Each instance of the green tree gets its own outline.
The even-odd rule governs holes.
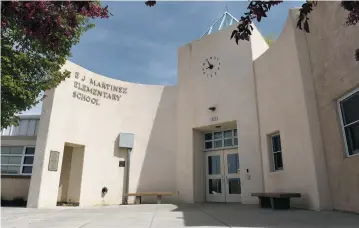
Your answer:
[[[89,18],[109,18],[109,13],[107,7],[102,7],[98,1],[85,1],[81,2],[69,1],[1,1],[1,128],[5,128],[10,125],[18,123],[17,113],[27,110],[43,99],[38,99],[40,92],[54,88],[66,78],[70,76],[70,72],[60,70],[69,56],[71,56],[70,50],[73,45],[79,42],[80,36],[86,31],[95,25],[89,22]]]
[[[272,46],[272,45],[275,41],[275,40],[272,35],[267,35],[269,36],[265,36],[264,39],[268,45],[268,46]]]

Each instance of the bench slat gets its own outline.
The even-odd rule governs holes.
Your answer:
[[[139,192],[137,193],[131,193],[125,194],[128,196],[171,196],[175,194],[171,192]]]
[[[301,197],[301,194],[299,193],[288,193],[284,192],[282,193],[272,192],[268,192],[266,193],[252,193],[251,196],[264,197],[282,198]]]

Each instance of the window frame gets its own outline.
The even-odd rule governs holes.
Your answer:
[[[32,175],[32,171],[31,173],[23,173],[23,167],[27,167],[29,166],[34,167],[34,163],[36,147],[34,146],[12,145],[3,145],[0,147],[23,147],[22,152],[21,154],[3,154],[1,153],[0,157],[4,156],[15,157],[21,157],[21,164],[1,164],[1,166],[19,166],[20,168],[20,172],[16,174],[5,173],[1,173],[1,176],[30,176]],[[33,157],[33,162],[30,166],[30,164],[24,164],[25,157]],[[34,148],[34,154],[25,154],[27,148]]]
[[[19,137],[17,136],[24,137],[37,137],[38,130],[40,122],[40,118],[23,118],[21,116],[19,122],[17,126],[13,125],[8,126],[7,128],[1,129],[1,136],[4,137]],[[25,134],[21,134],[20,127],[22,121],[27,121],[26,129],[26,133]],[[30,122],[33,121],[35,122],[34,127],[33,134],[30,130]]]
[[[280,132],[277,132],[269,135],[270,141],[270,154],[272,162],[270,163],[272,163],[270,167],[271,167],[271,170],[269,171],[274,172],[282,171],[284,170],[283,153],[281,140],[281,136]],[[275,160],[275,156],[273,155],[278,153],[280,153],[281,158],[282,162],[282,168],[280,169],[276,169]],[[273,137],[276,137],[274,136],[279,136],[279,141],[281,146],[279,151],[274,151]]]
[[[359,88],[357,88],[343,96],[337,100],[337,109],[339,114],[340,120],[341,132],[342,132],[345,154],[346,157],[348,158],[359,155],[359,153],[354,154],[350,155],[347,143],[347,139],[346,135],[345,130],[346,127],[350,126],[359,122],[359,120],[357,120],[351,123],[344,126],[344,120],[342,110],[342,105],[341,107],[342,102],[346,100],[350,97],[358,92],[359,92]]]
[[[239,147],[238,134],[239,134],[237,129],[227,129],[223,130],[219,130],[217,131],[205,132],[203,133],[204,139],[204,151],[211,151],[227,149],[237,148]],[[227,139],[232,139],[232,146],[224,146],[224,140]],[[217,132],[221,132],[221,139],[215,139],[214,137],[214,133],[219,133]],[[230,137],[224,137],[224,132],[226,131],[231,131],[232,136]],[[222,144],[222,146],[220,147],[215,147],[215,142],[221,140]],[[207,149],[206,148],[206,143],[208,142],[212,142],[212,147]],[[211,134],[212,136],[210,140],[206,140],[205,135],[208,135],[206,134]],[[236,137],[237,139],[237,145],[234,144],[234,141]],[[235,137],[234,132],[236,130],[237,130],[237,134]]]

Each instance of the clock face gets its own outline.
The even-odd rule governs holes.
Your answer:
[[[210,57],[205,59],[202,64],[202,74],[205,76],[210,77],[214,77],[218,75],[221,66],[220,65],[219,57],[212,56]]]

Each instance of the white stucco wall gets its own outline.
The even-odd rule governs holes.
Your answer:
[[[345,144],[342,132],[339,113],[337,104],[337,100],[359,87],[359,62],[354,59],[354,50],[359,48],[359,24],[348,26],[346,23],[349,11],[341,7],[341,2],[331,2],[319,1],[317,5],[311,13],[309,24],[311,33],[306,33],[307,48],[312,69],[311,70],[318,110],[325,156],[321,159],[326,161],[330,192],[334,209],[359,213],[359,156],[346,157]],[[324,15],[331,15],[330,17],[322,16]]]
[[[63,156],[62,164],[61,169],[61,173],[59,186],[57,202],[64,202],[68,201],[67,195],[69,187],[69,180],[71,169],[71,164],[73,147],[65,146]]]
[[[341,142],[335,134],[340,133],[337,124],[332,124],[336,116],[333,104],[336,98],[357,85],[356,63],[345,61],[350,65],[347,76],[339,79],[326,77],[326,73],[335,72],[330,63],[337,61],[340,56],[336,56],[323,63],[323,51],[326,46],[320,40],[297,29],[296,24],[297,10],[290,10],[284,29],[270,49],[255,26],[250,41],[240,41],[238,46],[229,38],[236,25],[217,32],[178,48],[178,85],[169,87],[150,85],[135,84],[107,78],[89,71],[69,61],[63,68],[72,71],[71,77],[54,90],[48,91],[43,107],[36,146],[35,159],[28,203],[28,207],[53,207],[58,199],[58,193],[64,190],[59,185],[64,145],[76,145],[74,151],[80,149],[84,152],[72,154],[71,167],[75,167],[69,174],[66,199],[72,198],[83,206],[102,204],[121,204],[123,196],[125,168],[119,167],[118,162],[127,159],[126,150],[118,148],[118,134],[122,132],[135,133],[135,144],[131,156],[129,192],[168,191],[179,193],[178,197],[165,197],[165,202],[205,202],[205,177],[203,143],[203,132],[214,130],[217,124],[229,129],[238,128],[238,133],[241,174],[242,204],[258,203],[258,199],[249,195],[254,192],[299,192],[304,197],[291,200],[295,207],[315,209],[331,209],[333,195],[335,208],[357,212],[354,175],[343,179],[337,171],[341,169],[357,172],[357,158],[338,160],[338,146]],[[89,85],[90,79],[110,84],[105,88],[89,86],[108,93],[112,85],[126,88],[127,93],[109,92],[118,95],[110,99],[89,94],[78,89],[78,83]],[[271,172],[271,161],[269,135],[280,131],[284,171]],[[219,57],[220,68],[212,78],[203,73],[204,63],[208,57]],[[51,150],[60,151],[59,171],[48,171],[49,154]],[[317,17],[314,24],[323,29],[316,30],[317,37],[329,35],[335,20],[327,25]],[[74,92],[90,95],[98,105],[78,99]],[[350,39],[344,50],[351,50],[358,40]],[[318,12],[337,11],[336,7],[324,7]],[[142,202],[155,202],[155,197],[144,197]],[[101,194],[102,187],[108,187],[108,192],[102,199]],[[323,77],[331,85],[327,88],[321,84]],[[343,81],[339,89],[333,84],[336,80]],[[349,29],[347,34],[357,34],[357,30]],[[344,190],[335,183],[340,183],[349,187]],[[79,72],[80,77],[76,80],[74,72]],[[334,43],[339,47],[340,42],[332,41],[328,44]],[[208,110],[212,106],[216,107],[215,111]],[[353,202],[348,202],[349,194]],[[338,69],[346,65],[339,64]],[[131,196],[130,203],[134,200]]]
[[[326,177],[324,160],[318,158],[323,157],[323,151],[318,117],[315,100],[314,88],[311,82],[310,66],[305,46],[304,33],[296,28],[296,10],[290,10],[284,29],[274,44],[261,56],[254,63],[257,86],[259,116],[265,190],[271,192],[298,192],[302,194],[302,198],[293,200],[293,206],[315,209],[330,209],[329,199],[328,184]],[[271,172],[272,159],[269,135],[279,131],[281,139],[283,163],[284,169],[281,171]],[[320,186],[323,191],[318,191]]]
[[[252,34],[250,37],[252,53],[252,58],[253,62],[255,60],[265,52],[269,47],[267,43],[264,38],[254,24],[252,24],[253,29]]]
[[[68,202],[72,202],[79,203],[80,202],[82,181],[82,177],[87,177],[84,175],[82,175],[84,159],[84,148],[82,147],[74,147],[72,151],[72,155],[71,162],[69,177],[67,196],[67,200]]]
[[[253,72],[251,42],[241,41],[237,46],[234,40],[229,39],[234,26],[204,37],[200,40],[192,42],[179,48],[178,55],[178,100],[177,113],[181,113],[177,118],[177,164],[188,164],[177,166],[177,185],[181,199],[187,202],[193,202],[195,190],[197,198],[203,198],[194,188],[194,169],[201,169],[194,162],[193,158],[194,148],[192,129],[200,128],[208,125],[219,124],[231,121],[236,121],[239,133],[239,153],[243,170],[249,169],[251,179],[249,180],[244,176],[246,172],[242,172],[242,203],[257,203],[257,199],[250,196],[251,191],[263,191],[261,156],[258,135],[258,121],[256,104],[254,74]],[[217,74],[210,77],[203,75],[202,68],[204,61],[211,56],[220,58],[220,69]],[[212,112],[207,109],[212,106],[216,106],[216,110]],[[211,117],[218,117],[218,121],[211,121]]]
[[[1,197],[5,199],[6,200],[12,200],[16,198],[22,198],[27,201],[28,196],[30,181],[30,177],[2,177],[1,180]]]
[[[123,132],[135,133],[135,143],[131,158],[130,182],[129,191],[134,193],[139,188],[144,190],[175,191],[174,171],[175,167],[175,146],[171,145],[174,140],[175,130],[166,128],[174,124],[175,115],[167,115],[162,119],[158,117],[164,113],[173,113],[172,109],[175,105],[175,87],[154,86],[128,83],[104,77],[89,71],[71,62],[67,62],[64,68],[72,72],[71,77],[62,83],[54,90],[46,92],[48,96],[44,101],[35,155],[33,175],[28,206],[33,207],[50,207],[55,206],[57,200],[63,151],[65,143],[71,143],[85,146],[81,185],[80,206],[93,205],[103,203],[101,196],[102,187],[108,187],[108,193],[103,200],[108,204],[120,204],[122,200],[124,169],[118,165],[119,161],[125,157],[125,151],[118,150],[118,133]],[[100,98],[85,92],[81,91],[74,87],[75,81],[80,82],[83,76],[87,77],[84,84],[102,91],[109,92],[105,89],[90,85],[90,79],[127,88],[127,94],[110,92],[122,96],[119,101],[105,98]],[[60,151],[59,171],[55,172],[48,170],[49,155],[51,150]],[[72,96],[75,91],[98,98],[100,105],[91,104]],[[75,80],[75,72],[79,72],[80,78]],[[161,171],[161,176],[156,173]],[[161,146],[167,143],[168,146]],[[148,165],[151,169],[146,168]]]

